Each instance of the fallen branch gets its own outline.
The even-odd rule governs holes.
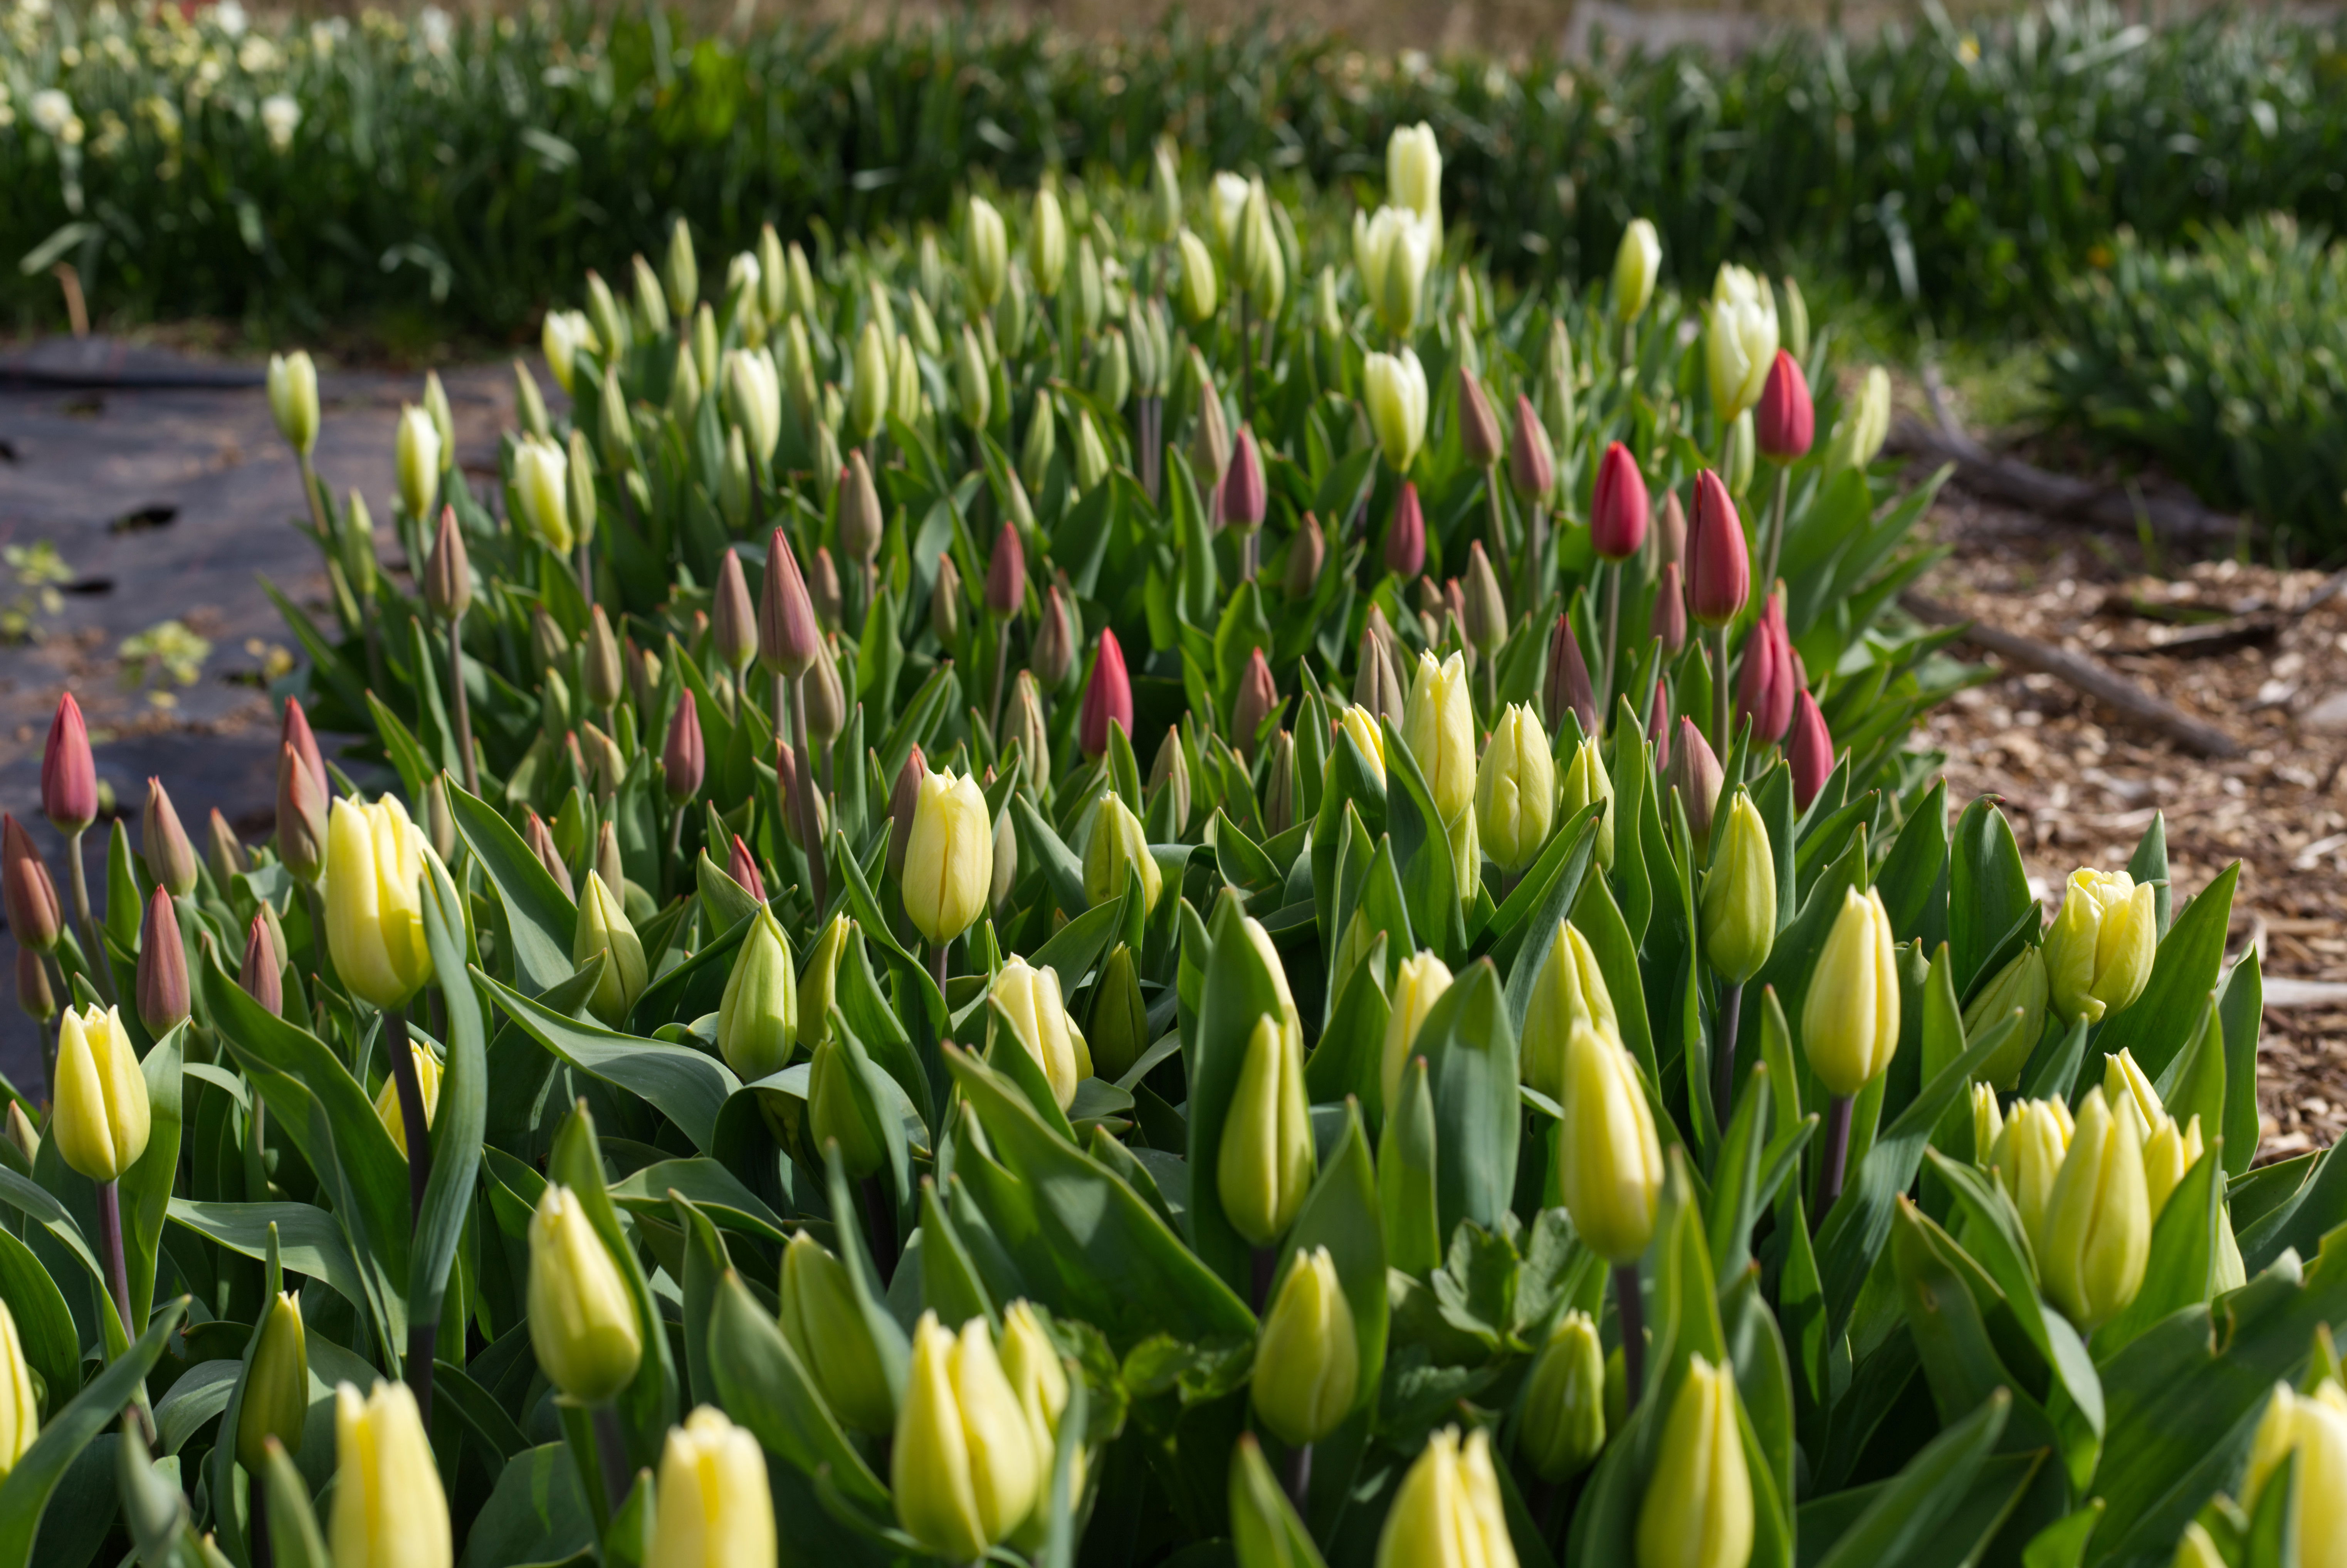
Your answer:
[[[2092,657],[1968,618],[1949,607],[1912,591],[1901,595],[1901,606],[1922,621],[1939,626],[1963,626],[1962,639],[1997,656],[2008,665],[2052,675],[2138,723],[2160,733],[2187,750],[2206,756],[2226,759],[2242,754],[2242,746],[2223,730],[2190,715]]]

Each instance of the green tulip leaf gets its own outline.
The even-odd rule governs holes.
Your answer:
[[[724,1062],[702,1050],[621,1034],[557,1012],[475,969],[470,972],[487,987],[501,1009],[532,1039],[572,1067],[640,1095],[671,1120],[699,1150],[710,1148],[719,1112],[728,1097],[743,1086]]]

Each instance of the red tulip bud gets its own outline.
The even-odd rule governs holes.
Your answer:
[[[60,834],[71,835],[86,829],[97,818],[97,802],[94,761],[82,712],[70,691],[61,694],[46,739],[41,774],[43,811]]]
[[[985,590],[986,608],[998,618],[1015,615],[1023,604],[1027,580],[1022,541],[1016,524],[1006,520],[998,533],[988,565]]]
[[[739,674],[757,657],[759,629],[755,609],[751,602],[739,555],[730,548],[723,553],[710,615],[712,641],[719,658],[727,668]]]
[[[1597,734],[1599,727],[1594,689],[1583,652],[1567,615],[1560,613],[1553,623],[1546,664],[1545,707],[1548,725],[1553,734],[1562,731],[1564,714],[1569,711],[1575,715],[1584,736]]]
[[[560,887],[566,897],[575,897],[574,887],[569,869],[545,822],[536,812],[526,808],[524,833],[525,843]]]
[[[926,757],[917,743],[912,746],[891,787],[889,808],[891,824],[887,862],[892,874],[901,876],[906,849],[910,835],[920,784],[927,772]]]
[[[190,1016],[190,983],[185,953],[171,895],[159,885],[151,894],[141,927],[136,974],[136,998],[138,1013],[150,1033],[159,1037]]]
[[[688,688],[682,691],[669,724],[661,756],[666,792],[671,803],[682,804],[698,795],[705,773],[705,742],[697,716],[697,704],[692,692]]]
[[[733,835],[727,867],[728,876],[747,891],[760,903],[766,903],[767,896],[761,873],[755,860],[740,835]]]
[[[1039,623],[1030,651],[1030,668],[1042,690],[1054,692],[1063,686],[1073,665],[1075,636],[1069,607],[1059,585],[1055,581],[1044,592]]]
[[[803,575],[787,538],[778,527],[771,532],[758,619],[759,655],[770,671],[793,677],[804,672],[814,660],[819,639],[819,631]]]
[[[62,930],[62,916],[57,892],[44,862],[27,833],[11,814],[0,817],[0,905],[4,903],[8,925],[22,946],[43,954],[54,950]]]
[[[1690,613],[1697,622],[1710,627],[1725,626],[1742,611],[1749,593],[1749,565],[1747,543],[1737,508],[1717,474],[1706,468],[1696,475],[1695,512],[1688,546],[1687,593]]]
[[[1786,748],[1790,766],[1797,810],[1807,811],[1830,776],[1835,762],[1834,746],[1825,721],[1812,695],[1804,689],[1795,696],[1793,716]]]
[[[1659,575],[1650,628],[1652,634],[1661,639],[1666,654],[1675,658],[1685,646],[1687,631],[1687,615],[1680,566],[1676,560],[1668,560],[1663,566]]]
[[[1518,395],[1509,454],[1510,479],[1517,497],[1526,505],[1534,505],[1551,494],[1555,483],[1555,460],[1548,433],[1528,397]]]
[[[1235,745],[1244,756],[1254,758],[1258,733],[1266,722],[1284,706],[1271,670],[1261,647],[1255,648],[1242,678],[1235,702],[1232,725]]]
[[[239,986],[272,1015],[282,1015],[282,957],[279,953],[266,917],[257,913],[251,920],[239,977]]]
[[[1122,648],[1112,630],[1102,628],[1091,679],[1084,694],[1080,719],[1080,744],[1086,757],[1096,759],[1104,753],[1109,743],[1109,726],[1113,722],[1130,734],[1133,720],[1133,694]]]
[[[1815,424],[1814,404],[1801,367],[1788,351],[1779,349],[1768,377],[1755,415],[1756,445],[1760,456],[1778,463],[1789,463],[1808,454],[1813,443]]]
[[[1222,483],[1221,516],[1224,525],[1245,533],[1259,528],[1267,509],[1266,480],[1259,451],[1250,426],[1243,424],[1238,432],[1232,459]]]
[[[1418,576],[1424,569],[1426,551],[1425,525],[1422,508],[1413,482],[1402,482],[1385,543],[1384,559],[1388,571],[1406,581]]]
[[[1498,460],[1502,449],[1497,417],[1485,389],[1471,369],[1463,364],[1458,369],[1460,436],[1463,451],[1469,462],[1478,468],[1488,468]]]
[[[152,881],[177,896],[191,893],[198,884],[199,859],[167,792],[158,777],[149,776],[141,821],[141,852]]]
[[[288,696],[285,702],[281,725],[281,744],[291,745],[312,776],[321,802],[331,798],[332,785],[321,751],[299,698]]]
[[[1692,720],[1683,715],[1678,722],[1666,782],[1679,792],[1691,832],[1699,848],[1706,846],[1723,780],[1723,768],[1708,742]]]
[[[1783,737],[1791,721],[1795,686],[1793,657],[1779,596],[1771,593],[1745,647],[1737,695],[1737,717],[1752,721],[1755,740],[1774,743]]]
[[[276,841],[280,859],[295,876],[304,882],[315,882],[324,864],[328,804],[321,786],[293,743],[281,743],[276,810]],[[289,701],[289,711],[299,712]]]
[[[1593,546],[1600,558],[1619,562],[1638,552],[1645,540],[1649,518],[1649,493],[1635,457],[1622,442],[1611,443],[1601,459],[1594,492],[1590,524]]]

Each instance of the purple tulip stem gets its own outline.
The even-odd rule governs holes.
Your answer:
[[[111,1179],[96,1184],[102,1255],[110,1290],[127,1340],[137,1340],[141,1330],[134,1325],[122,1228],[118,1182]]]
[[[1615,1266],[1614,1272],[1617,1315],[1624,1363],[1625,1409],[1635,1410],[1642,1395],[1645,1364],[1645,1320],[1638,1264],[1635,1261]]]
[[[1727,982],[1720,988],[1715,1019],[1713,1096],[1716,1123],[1724,1130],[1729,1121],[1735,1091],[1735,1056],[1738,1032],[1743,982]]]
[[[1850,1136],[1853,1099],[1849,1096],[1834,1096],[1829,1100],[1825,1132],[1825,1143],[1818,1184],[1816,1206],[1810,1217],[1813,1232],[1819,1228],[1842,1193]]]

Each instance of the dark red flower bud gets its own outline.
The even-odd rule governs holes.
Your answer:
[[[1799,363],[1785,350],[1779,349],[1768,376],[1755,415],[1756,446],[1761,457],[1778,463],[1789,463],[1806,455],[1813,445],[1815,422],[1814,405],[1806,379]]]
[[[1726,625],[1740,613],[1748,598],[1750,571],[1747,547],[1738,510],[1717,473],[1706,468],[1696,476],[1696,507],[1688,545],[1687,595],[1691,615],[1698,623],[1714,627]]]
[[[733,835],[726,874],[761,903],[766,902],[767,895],[760,870],[755,860],[740,835]]]
[[[1385,543],[1384,562],[1389,573],[1407,581],[1419,576],[1424,569],[1426,554],[1425,521],[1414,482],[1402,482]]]
[[[4,904],[9,927],[22,946],[43,954],[54,950],[62,930],[62,914],[57,893],[45,863],[24,827],[10,814],[0,817],[0,904]]]
[[[680,804],[698,795],[705,774],[705,741],[698,721],[696,699],[690,687],[682,690],[670,721],[661,755],[666,793],[671,802]]]
[[[1109,727],[1112,722],[1130,734],[1133,719],[1133,695],[1126,665],[1118,639],[1112,629],[1102,628],[1090,682],[1086,688],[1080,720],[1080,744],[1087,758],[1098,758],[1105,753],[1109,741]]]
[[[1027,579],[1022,540],[1015,522],[1006,520],[999,530],[988,565],[985,593],[987,610],[999,618],[1016,614],[1023,605]]]
[[[46,737],[41,776],[43,812],[59,832],[69,835],[87,828],[97,816],[97,800],[94,760],[82,712],[70,691],[62,693]]]
[[[1835,762],[1834,743],[1817,702],[1809,692],[1803,689],[1796,694],[1790,733],[1786,747],[1791,771],[1797,810],[1807,811],[1831,774]]]
[[[1686,606],[1679,562],[1671,559],[1663,565],[1658,580],[1650,629],[1653,635],[1661,639],[1666,654],[1675,658],[1685,646],[1687,631]]]
[[[1597,554],[1607,560],[1621,561],[1638,552],[1644,542],[1649,520],[1649,492],[1635,458],[1624,443],[1611,443],[1601,458],[1593,497],[1590,523],[1593,545]]]
[[[251,922],[239,975],[239,986],[272,1015],[282,1015],[282,959],[265,916],[256,913]]]
[[[151,894],[141,926],[136,976],[136,999],[138,1014],[151,1034],[159,1037],[190,1016],[190,983],[185,953],[172,897],[159,885]]]
[[[788,676],[799,675],[812,663],[819,640],[819,630],[802,572],[784,531],[778,528],[771,532],[758,617],[759,655],[770,671]]]
[[[1583,652],[1567,615],[1560,612],[1553,624],[1548,651],[1544,699],[1547,723],[1553,735],[1561,732],[1565,712],[1575,714],[1584,737],[1599,733],[1599,720],[1593,685]]]
[[[1267,508],[1266,479],[1259,451],[1250,425],[1240,425],[1233,456],[1223,480],[1221,497],[1221,516],[1224,525],[1245,533],[1261,526]]]

